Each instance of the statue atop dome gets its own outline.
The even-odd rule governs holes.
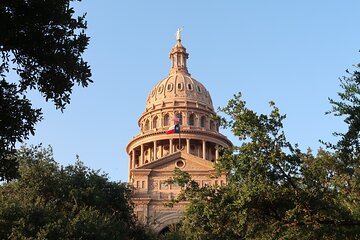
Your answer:
[[[183,31],[183,27],[179,28],[178,27],[176,34],[176,39],[177,41],[181,41],[181,32]]]

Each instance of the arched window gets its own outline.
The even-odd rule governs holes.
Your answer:
[[[215,128],[214,121],[212,120],[210,120],[210,128],[211,130],[215,130]]]
[[[150,130],[149,129],[149,121],[148,118],[145,122],[144,127],[144,131]]]
[[[169,126],[169,114],[165,114],[164,117],[164,126]]]
[[[153,119],[152,129],[153,127],[154,129],[158,127],[158,118],[156,115]]]
[[[176,118],[177,116],[178,121],[180,124],[181,126],[182,124],[182,114],[178,112],[176,113],[175,114]]]
[[[189,115],[188,122],[189,127],[190,126],[194,126],[194,123],[195,115],[196,114],[192,113]]]
[[[200,127],[203,128],[205,127],[205,116],[202,116],[200,120]]]

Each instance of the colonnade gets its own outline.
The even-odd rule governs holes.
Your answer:
[[[150,150],[152,155],[150,161],[156,161],[157,159],[176,152],[182,150],[180,143],[178,148],[176,142],[178,139],[173,138],[165,140],[155,140],[151,142],[147,143],[142,144],[139,146],[131,150],[129,154],[130,166],[130,170],[145,164],[145,151]],[[202,159],[207,160],[213,160],[217,161],[219,154],[219,145],[214,143],[203,140],[198,140],[196,139],[192,141],[201,141],[201,145],[199,147],[201,146],[201,155]],[[184,146],[186,153],[191,154],[191,150],[190,148],[192,139],[186,137],[186,146]],[[215,156],[210,152],[215,151]],[[207,143],[209,143],[213,146],[207,146]],[[210,159],[212,155],[216,159]],[[154,146],[148,147],[145,147],[152,144]],[[161,151],[158,157],[158,150]],[[169,141],[167,144],[163,142]],[[164,148],[168,146],[168,150]],[[207,154],[209,159],[206,158]],[[180,141],[185,139],[179,139]],[[167,152],[164,154],[165,151]]]

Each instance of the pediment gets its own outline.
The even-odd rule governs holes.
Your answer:
[[[214,164],[211,162],[191,154],[189,154],[183,151],[180,151],[164,157],[157,160],[144,165],[134,170],[137,171],[149,170],[156,171],[172,171],[181,164],[178,162],[182,162],[185,164],[179,168],[184,171],[210,171],[214,170]]]

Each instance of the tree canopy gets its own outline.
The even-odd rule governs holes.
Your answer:
[[[336,116],[341,116],[345,117],[344,122],[347,124],[348,128],[347,132],[343,133],[333,133],[341,139],[335,144],[326,144],[331,148],[337,151],[341,156],[341,160],[347,162],[344,164],[353,164],[358,165],[358,159],[360,152],[360,141],[359,143],[360,135],[360,74],[359,70],[360,64],[358,64],[355,71],[351,72],[348,70],[346,71],[348,75],[340,78],[341,85],[340,85],[343,91],[338,93],[340,100],[329,99],[333,107],[328,113],[332,113]]]
[[[63,167],[58,165],[53,158],[51,148],[44,149],[39,147],[31,148],[22,147],[13,157],[19,159],[20,165],[19,169],[20,177],[16,180],[0,185],[0,239],[122,239],[150,239],[151,235],[147,233],[145,228],[138,223],[133,212],[133,206],[130,200],[131,190],[126,184],[110,181],[106,175],[90,169],[85,166],[78,160],[75,165]]]
[[[91,81],[91,74],[89,65],[82,57],[90,38],[84,33],[86,27],[85,15],[75,16],[75,12],[71,4],[74,0],[1,0],[0,5],[0,124],[0,180],[10,180],[18,176],[17,171],[18,163],[6,158],[7,154],[14,153],[16,142],[23,142],[30,134],[34,134],[36,123],[42,119],[41,109],[34,108],[27,94],[31,90],[38,90],[47,101],[53,101],[57,109],[64,110],[66,105],[70,103],[71,94],[75,84],[86,88]]]
[[[228,116],[222,119],[222,126],[229,128],[241,140],[241,145],[222,150],[216,166],[219,172],[227,174],[229,183],[225,186],[209,186],[201,188],[187,173],[176,170],[174,180],[184,189],[170,205],[185,200],[190,202],[183,216],[181,232],[189,239],[360,239],[360,172],[359,139],[360,124],[359,72],[355,72],[342,79],[341,86],[344,91],[339,94],[340,100],[329,100],[333,106],[332,113],[345,116],[345,122],[349,127],[347,133],[336,133],[340,138],[337,144],[327,144],[329,150],[319,149],[315,156],[310,149],[304,153],[296,146],[287,141],[282,122],[286,116],[281,114],[276,106],[270,101],[271,110],[269,114],[259,114],[247,108],[240,94],[235,95],[226,107],[219,109]]]

